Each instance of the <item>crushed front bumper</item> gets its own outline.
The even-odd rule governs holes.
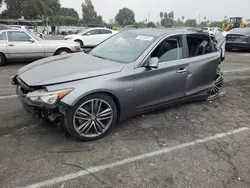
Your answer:
[[[12,80],[13,85],[16,85],[16,93],[24,109],[35,117],[45,118],[50,120],[53,121],[59,118],[64,116],[66,114],[66,110],[70,107],[69,106],[61,102],[57,103],[53,105],[49,105],[45,103],[40,102],[36,102],[29,100],[26,96],[26,94],[29,92],[27,91],[29,86],[28,86],[24,83],[22,83],[22,80],[18,79],[15,77],[13,77]]]

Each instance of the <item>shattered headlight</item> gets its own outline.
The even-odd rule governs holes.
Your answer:
[[[29,100],[36,102],[42,102],[51,105],[55,104],[58,100],[60,100],[72,91],[74,89],[66,89],[62,90],[52,91],[40,90],[28,93],[26,96]]]

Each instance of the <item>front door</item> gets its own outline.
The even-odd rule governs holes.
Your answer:
[[[22,31],[8,31],[8,39],[7,48],[11,59],[26,60],[31,60],[36,59],[43,58],[45,54],[44,53],[44,48],[42,44],[40,42],[33,39],[33,41],[30,41],[31,38],[26,32]]]
[[[137,97],[136,105],[137,111],[139,111],[156,106],[181,98],[185,97],[188,68],[189,63],[184,59],[182,36],[175,36],[167,38],[157,46],[155,50],[151,54],[151,58],[155,57],[159,58],[159,67],[154,69],[150,69],[144,66],[135,69],[135,86]]]

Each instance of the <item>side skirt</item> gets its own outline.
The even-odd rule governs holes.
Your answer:
[[[170,107],[179,104],[190,102],[201,101],[206,100],[208,96],[208,92],[207,91],[203,91],[203,92],[192,95],[187,97],[181,98],[166,102],[152,106],[151,106],[144,108],[139,109],[136,111],[137,115],[139,114],[148,112],[161,109],[168,107]]]

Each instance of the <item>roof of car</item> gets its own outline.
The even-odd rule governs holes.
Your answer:
[[[141,29],[132,29],[125,32],[130,32],[137,33],[142,35],[146,35],[158,37],[164,35],[181,34],[189,34],[200,33],[200,30],[195,28],[145,28]]]

